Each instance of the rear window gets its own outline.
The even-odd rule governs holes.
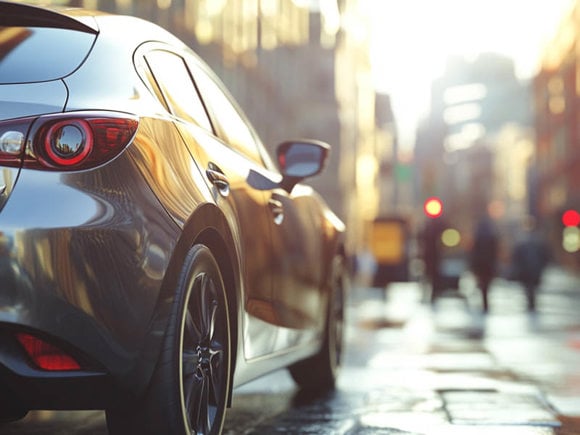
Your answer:
[[[88,54],[97,35],[79,31],[59,28],[31,27],[0,27],[0,83],[4,84],[27,83],[53,80],[65,77],[79,67]]]

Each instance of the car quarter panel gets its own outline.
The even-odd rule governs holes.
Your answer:
[[[178,235],[178,229],[143,181],[131,158],[122,157],[96,170],[66,174],[22,169],[17,185],[0,216],[0,227],[4,236],[2,261],[7,265],[2,270],[3,290],[0,297],[0,321],[44,331],[72,344],[113,372],[127,371],[128,364],[142,346],[149,326],[165,270]]]

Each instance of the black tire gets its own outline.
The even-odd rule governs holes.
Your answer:
[[[341,367],[343,346],[344,312],[344,304],[348,280],[344,258],[337,255],[333,263],[333,271],[327,309],[323,344],[318,353],[311,357],[294,364],[288,368],[293,379],[298,386],[303,389],[318,392],[333,390]]]
[[[181,273],[169,322],[159,360],[146,393],[137,403],[121,408],[110,409],[106,412],[108,429],[111,434],[219,434],[222,430],[230,387],[230,358],[231,340],[227,299],[223,280],[217,263],[207,246],[195,245],[189,253]]]

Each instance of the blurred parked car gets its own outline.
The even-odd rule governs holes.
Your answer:
[[[340,363],[345,275],[344,225],[311,188],[300,182],[322,171],[330,147],[317,141],[289,141],[278,146],[275,166],[249,123],[214,74],[192,50],[162,28],[143,20],[76,9],[52,9],[0,1],[0,420],[14,420],[34,409],[105,409],[110,433],[219,433],[234,387],[274,369],[288,367],[299,387],[317,389],[332,389]]]

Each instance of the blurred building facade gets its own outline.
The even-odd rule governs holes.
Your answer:
[[[359,0],[337,0],[340,14],[340,30],[336,39],[335,88],[340,124],[341,157],[338,182],[340,183],[344,204],[343,210],[349,233],[349,249],[354,254],[363,248],[366,225],[376,216],[379,198],[378,193],[378,169],[375,142],[377,127],[375,115],[376,94],[372,79],[369,52],[369,27],[368,16],[364,15]]]
[[[483,53],[473,60],[458,58],[449,58],[443,76],[432,83],[430,114],[421,124],[418,130],[415,149],[416,187],[418,206],[429,196],[438,196],[443,200],[446,223],[459,230],[463,236],[462,240],[467,245],[474,225],[483,213],[489,213],[507,229],[516,224],[529,209],[528,168],[531,162],[533,148],[531,124],[531,99],[529,95],[529,84],[521,82],[516,78],[513,61],[499,54]],[[506,230],[505,235],[512,234]]]
[[[380,116],[376,110],[377,96],[371,78],[369,54],[369,23],[358,0],[54,0],[41,2],[81,6],[110,12],[137,16],[155,22],[173,32],[200,54],[225,83],[256,128],[266,147],[272,152],[282,140],[304,137],[327,141],[332,148],[329,166],[323,174],[309,181],[347,224],[349,249],[354,252],[360,249],[366,224],[374,219],[385,201],[392,202],[385,192],[390,189],[388,169],[392,164],[395,129],[389,107]]]
[[[538,194],[535,209],[537,216],[548,225],[552,250],[561,262],[578,267],[580,264],[580,236],[577,228],[571,228],[565,233],[561,220],[563,212],[568,209],[580,211],[580,131],[580,1],[576,1],[569,13],[562,22],[556,35],[546,49],[542,60],[541,69],[534,82],[534,94],[536,111],[535,124],[537,137],[536,148],[536,159]]]
[[[404,206],[405,202],[402,197],[408,198],[409,193],[405,189],[407,178],[406,169],[399,155],[397,129],[390,96],[386,94],[377,94],[375,108],[375,123],[377,127],[374,153],[377,157],[378,198],[379,197],[377,216],[383,216],[393,214],[405,215],[407,211]]]

